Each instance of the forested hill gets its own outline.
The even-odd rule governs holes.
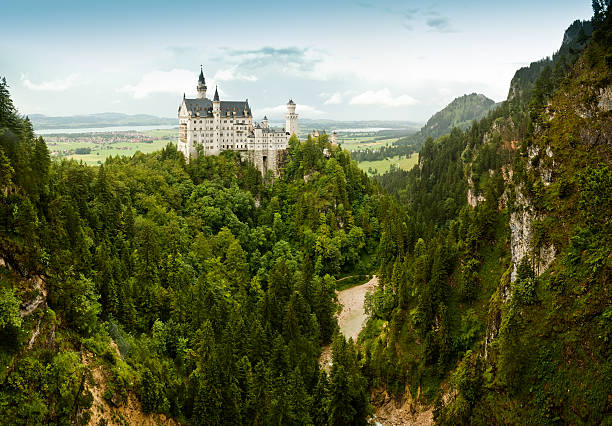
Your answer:
[[[471,125],[474,120],[479,120],[485,116],[490,110],[496,106],[494,101],[481,94],[472,93],[468,95],[464,95],[455,99],[443,109],[432,116],[422,128],[418,132],[423,141],[429,137],[436,138],[449,133],[452,129],[457,127],[464,130]]]
[[[43,138],[35,138],[29,121],[14,109],[5,80],[0,82],[0,417],[12,424],[99,424],[171,421],[194,424],[365,424],[369,413],[367,381],[363,377],[354,346],[338,336],[333,342],[333,366],[328,377],[317,365],[322,345],[331,342],[336,330],[335,277],[375,271],[378,263],[378,248],[381,232],[392,233],[402,225],[393,199],[383,195],[350,158],[348,153],[329,143],[325,137],[301,141],[290,139],[289,158],[281,179],[266,178],[231,151],[216,157],[202,157],[188,164],[172,144],[153,154],[110,158],[99,168],[72,161],[51,161]]]
[[[419,155],[419,163],[409,172],[396,171],[379,177],[380,184],[399,199],[407,214],[402,236],[381,233],[381,246],[386,258],[379,275],[381,287],[367,303],[372,316],[362,337],[367,375],[373,385],[393,395],[398,406],[409,413],[428,403],[438,424],[609,424],[612,414],[612,345],[612,196],[612,19],[606,2],[593,2],[595,14],[591,22],[575,22],[566,33],[560,50],[554,56],[517,71],[507,101],[465,130],[457,128],[444,137],[427,140]]]
[[[455,99],[443,109],[434,114],[420,130],[415,134],[399,140],[396,144],[409,143],[416,147],[417,149],[421,147],[427,138],[431,137],[435,139],[443,135],[450,133],[453,128],[459,128],[464,130],[471,125],[474,120],[479,120],[486,116],[488,112],[497,106],[494,101],[481,94],[472,93],[464,95]]]
[[[498,105],[492,100],[481,94],[472,93],[468,95],[464,95],[455,99],[443,109],[434,114],[418,132],[398,139],[392,145],[375,150],[367,149],[353,153],[353,158],[358,161],[374,161],[401,155],[409,155],[420,150],[427,138],[431,137],[435,139],[443,135],[450,133],[453,128],[459,128],[463,130],[470,126],[474,120],[479,120],[485,116]]]

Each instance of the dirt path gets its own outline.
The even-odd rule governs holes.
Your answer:
[[[353,287],[337,292],[338,297],[338,301],[343,308],[338,316],[338,323],[340,331],[347,339],[352,337],[355,342],[367,319],[364,307],[365,296],[367,292],[375,288],[378,284],[378,278],[374,275],[367,283]],[[332,353],[331,352],[331,346],[327,345],[323,349],[319,360],[320,366],[328,372],[331,364]]]

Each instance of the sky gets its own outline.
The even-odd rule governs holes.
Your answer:
[[[236,0],[229,2],[136,0],[124,1],[3,1],[0,17],[0,76],[6,77],[15,104],[22,114],[41,114],[57,116],[110,112],[175,117],[183,95],[195,97],[198,73],[202,64],[211,99],[217,85],[222,100],[248,100],[257,121],[265,114],[272,119],[282,119],[289,98],[295,100],[301,118],[348,120],[403,120],[423,122],[459,95],[476,92],[498,101],[506,99],[511,78],[518,68],[554,53],[560,46],[564,31],[574,20],[591,18],[591,0],[436,1],[324,0],[251,2]]]

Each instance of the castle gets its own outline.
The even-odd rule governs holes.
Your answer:
[[[239,152],[243,160],[250,160],[264,175],[269,169],[277,174],[291,134],[297,134],[298,116],[295,112],[296,104],[290,99],[287,105],[286,122],[285,128],[274,128],[269,126],[267,117],[264,117],[261,123],[254,122],[248,99],[244,101],[221,101],[216,87],[212,101],[206,97],[207,85],[201,68],[197,86],[197,97],[193,99],[187,98],[183,94],[183,100],[178,110],[179,130],[177,147],[188,161],[199,154],[208,155],[218,155],[221,151],[232,150]]]

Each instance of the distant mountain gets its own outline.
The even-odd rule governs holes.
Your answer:
[[[429,137],[436,138],[448,133],[455,127],[466,129],[471,124],[473,120],[478,120],[486,116],[488,112],[495,108],[499,104],[482,94],[473,93],[468,95],[464,95],[455,99],[443,109],[432,116],[427,122],[417,133],[401,139],[396,142],[396,145],[402,145],[406,144],[411,145],[418,150]]]
[[[344,129],[382,128],[395,129],[412,129],[416,130],[421,126],[422,122],[420,123],[409,121],[374,120],[350,121],[341,121],[325,119],[299,119],[299,127],[304,129],[313,130],[313,129],[330,131]]]
[[[29,115],[29,118],[32,123],[35,130],[73,128],[89,128],[100,127],[154,125],[170,125],[178,123],[176,118],[163,118],[144,114],[130,115],[119,113],[99,113],[95,114],[70,116],[59,116],[55,117],[38,114]]]
[[[464,95],[455,99],[443,109],[435,114],[429,119],[424,127],[419,132],[425,139],[429,137],[436,138],[448,133],[455,127],[466,129],[471,124],[473,120],[478,120],[484,117],[497,103],[482,94],[473,93],[468,95]]]

